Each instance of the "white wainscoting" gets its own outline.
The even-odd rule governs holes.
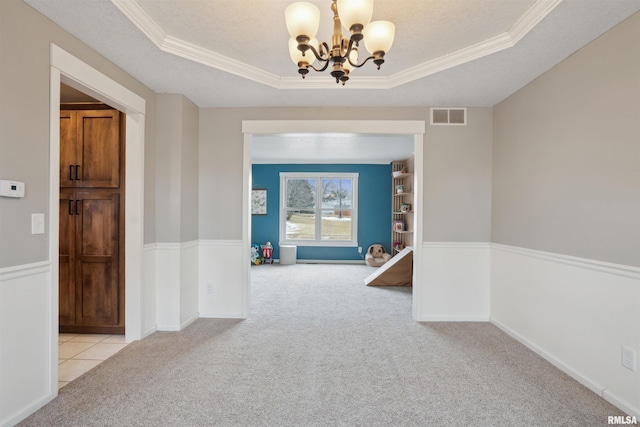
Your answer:
[[[44,405],[57,395],[57,389],[51,390],[52,376],[57,376],[57,361],[51,361],[51,349],[54,344],[57,352],[57,341],[52,343],[51,287],[51,269],[50,262],[42,262],[0,269],[0,426],[12,426]]]
[[[183,329],[194,321],[200,316],[198,311],[199,303],[199,241],[185,242],[181,246],[181,252],[180,256],[181,260],[180,281],[180,329]]]
[[[157,243],[155,249],[156,305],[157,330],[164,331],[178,331],[184,328],[199,317],[197,296],[198,276],[198,241],[179,243]]]
[[[143,275],[144,279],[143,292],[144,296],[143,303],[143,338],[145,338],[153,333],[157,330],[157,294],[156,290],[157,270],[157,264],[156,260],[157,254],[157,244],[144,244],[143,259]]]
[[[632,267],[492,243],[491,268],[491,321],[581,383],[631,415],[640,416],[640,379],[637,368],[635,373],[621,365],[621,349],[623,345],[640,352],[640,269]]]
[[[200,284],[199,295],[199,312],[201,317],[214,318],[244,318],[247,314],[243,303],[245,292],[248,292],[248,283],[245,283],[244,275],[245,269],[244,260],[249,258],[243,256],[243,240],[201,240],[199,250],[199,267],[200,275],[199,280]]]
[[[420,311],[417,316],[417,321],[488,321],[490,310],[490,244],[486,242],[424,242],[422,248],[422,272],[423,282],[419,296],[420,300],[418,306]]]

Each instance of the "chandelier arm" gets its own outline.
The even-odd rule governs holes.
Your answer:
[[[328,45],[324,41],[321,46],[325,48],[324,49],[327,53],[326,58],[323,58],[321,54],[323,51],[322,47],[320,50],[320,54],[315,48],[315,47],[309,44],[309,49],[307,50],[311,50],[317,60],[323,62],[329,62],[330,57],[328,49]]]
[[[360,64],[353,64],[348,56],[347,59],[350,65],[354,66],[352,67],[360,68],[365,65],[368,61],[375,58],[376,57],[372,55],[368,57]]]
[[[327,60],[324,62],[324,66],[321,68],[316,68],[314,65],[310,64],[307,66],[317,72],[321,72],[326,70],[330,62],[331,61]]]

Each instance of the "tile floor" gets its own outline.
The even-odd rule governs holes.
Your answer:
[[[58,388],[61,388],[121,350],[128,344],[123,335],[76,334],[65,334],[61,333],[59,336],[59,363]]]

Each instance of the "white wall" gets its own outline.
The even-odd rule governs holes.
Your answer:
[[[199,312],[201,317],[214,318],[242,318],[246,316],[243,301],[245,291],[242,286],[245,269],[242,240],[201,240],[199,248]]]
[[[640,16],[639,12],[600,37],[495,107],[494,114],[491,293],[491,320],[596,392],[631,414],[640,416],[640,376],[622,365],[622,345],[640,352]]]
[[[57,366],[50,366],[50,355],[52,332],[50,327],[52,288],[50,278],[50,266],[48,262],[0,269],[0,426],[13,425],[49,401],[52,392],[51,387],[52,374],[57,377]]]
[[[621,349],[623,345],[636,351],[640,350],[640,269],[598,261],[503,245],[493,244],[491,260],[491,321],[591,389],[630,414],[640,416],[640,374],[621,366]]]
[[[488,321],[490,308],[490,260],[491,254],[489,242],[423,242],[422,265],[423,285],[419,304],[422,315],[418,320],[423,321]]]

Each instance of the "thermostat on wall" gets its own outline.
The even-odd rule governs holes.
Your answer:
[[[0,180],[0,196],[16,198],[20,198],[24,197],[25,191],[25,184],[24,182],[5,180]]]

